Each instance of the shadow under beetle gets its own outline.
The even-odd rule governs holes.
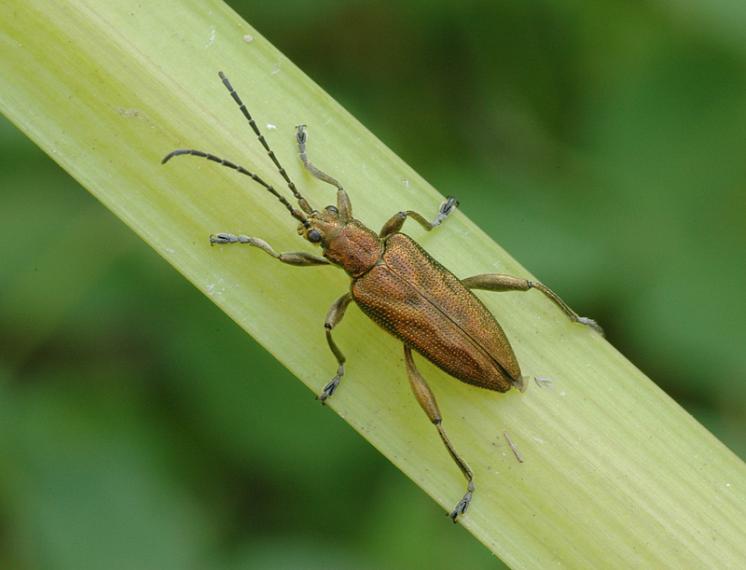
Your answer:
[[[441,224],[459,203],[451,196],[442,204],[432,222],[415,211],[401,211],[393,215],[377,234],[353,217],[350,199],[340,183],[314,166],[306,155],[306,126],[298,126],[296,136],[302,162],[311,175],[337,188],[337,203],[320,211],[312,208],[293,183],[264,138],[251,115],[225,75],[220,71],[219,76],[288,186],[300,209],[295,207],[271,185],[242,166],[203,151],[191,149],[175,149],[162,159],[164,164],[175,156],[188,155],[204,158],[248,176],[276,197],[299,223],[298,234],[313,244],[321,246],[323,257],[305,252],[278,253],[264,240],[251,236],[220,233],[209,236],[212,244],[245,244],[261,249],[281,262],[296,266],[339,265],[352,278],[350,290],[335,301],[329,309],[324,324],[328,344],[338,363],[336,375],[324,387],[318,398],[323,402],[334,394],[344,374],[345,357],[334,341],[331,332],[340,323],[349,304],[354,301],[367,316],[402,341],[407,372],[412,389],[420,405],[435,426],[449,453],[467,480],[467,491],[449,515],[454,522],[467,510],[475,490],[473,472],[456,451],[446,434],[434,395],[416,367],[412,357],[413,349],[459,381],[503,393],[514,387],[523,391],[526,385],[511,345],[494,317],[470,290],[477,289],[496,291],[527,291],[535,288],[549,298],[573,321],[601,330],[593,320],[579,316],[550,289],[538,282],[502,274],[481,274],[461,280],[435,260],[412,239],[399,231],[409,217],[429,231]]]

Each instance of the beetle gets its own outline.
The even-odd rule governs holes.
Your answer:
[[[306,125],[296,126],[296,139],[302,164],[316,178],[337,188],[336,203],[318,211],[303,197],[269,146],[252,116],[224,73],[219,71],[220,78],[282,177],[299,206],[294,206],[279,192],[256,174],[235,163],[204,151],[192,149],[174,149],[161,160],[163,165],[176,156],[194,156],[209,160],[249,177],[275,197],[299,223],[297,233],[312,244],[321,247],[322,256],[306,252],[276,252],[264,239],[221,232],[210,236],[210,244],[243,244],[256,247],[284,263],[296,266],[336,265],[345,270],[351,279],[350,290],[338,298],[329,309],[324,324],[327,342],[338,364],[336,374],[323,388],[318,397],[323,403],[335,393],[345,372],[345,357],[333,339],[332,332],[341,321],[350,303],[354,301],[363,312],[382,328],[402,341],[406,371],[416,399],[435,427],[448,451],[467,481],[467,491],[448,516],[455,522],[466,512],[475,490],[473,471],[457,452],[446,434],[435,397],[414,363],[412,350],[417,352],[457,380],[489,390],[505,392],[514,387],[522,391],[527,387],[519,363],[501,326],[472,290],[507,291],[539,290],[573,321],[603,332],[592,319],[579,316],[550,289],[539,282],[502,274],[481,274],[461,280],[439,263],[411,238],[400,231],[410,217],[429,232],[440,225],[458,206],[457,200],[450,196],[443,202],[432,222],[416,211],[406,210],[394,214],[377,234],[353,216],[350,198],[341,184],[309,161],[306,149],[307,135]]]

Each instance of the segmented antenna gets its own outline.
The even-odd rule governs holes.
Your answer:
[[[169,153],[162,159],[161,164],[165,164],[174,157],[178,156],[187,155],[199,157],[206,159],[232,169],[249,177],[267,190],[273,195],[287,208],[291,215],[301,222],[304,226],[308,227],[309,223],[303,213],[295,208],[276,190],[257,175],[249,171],[243,167],[232,162],[209,153],[203,151],[192,149],[177,149]]]
[[[305,213],[309,214],[314,212],[307,201],[300,193],[295,185],[289,177],[286,171],[282,166],[274,153],[271,149],[252,116],[224,73],[221,70],[218,75],[234,100],[256,135],[258,139],[275,165],[277,169],[286,182],[288,187]]]

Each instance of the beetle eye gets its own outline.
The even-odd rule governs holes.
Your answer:
[[[310,242],[315,243],[317,243],[321,241],[321,235],[319,231],[315,229],[311,229],[307,234],[307,238]]]
[[[335,214],[338,213],[338,210],[336,206],[330,205],[325,208],[328,212],[335,213]]]

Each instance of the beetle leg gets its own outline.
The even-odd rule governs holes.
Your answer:
[[[449,516],[455,523],[459,515],[464,515],[471,501],[475,488],[473,480],[473,473],[467,464],[458,454],[453,447],[442,426],[442,419],[434,395],[414,364],[410,347],[404,344],[405,363],[411,387],[420,405],[438,430],[439,434],[449,453],[460,469],[467,481],[467,492],[451,512]]]
[[[237,235],[226,233],[219,233],[210,236],[210,244],[230,244],[234,243],[245,244],[260,248],[273,257],[284,263],[297,266],[302,266],[325,265],[330,263],[327,259],[307,252],[292,252],[278,253],[265,241],[259,238],[243,235]]]
[[[351,202],[346,192],[340,183],[335,179],[317,168],[308,158],[306,150],[307,135],[306,132],[306,125],[302,124],[296,127],[296,138],[299,149],[300,158],[308,171],[316,178],[337,188],[337,207],[341,221],[347,221],[352,220],[352,211]]]
[[[379,233],[379,237],[384,238],[391,234],[399,232],[407,218],[410,217],[419,223],[425,229],[429,231],[441,224],[449,214],[453,212],[459,204],[457,199],[453,197],[448,197],[440,206],[438,213],[431,223],[426,218],[417,212],[411,210],[398,212],[386,222]]]
[[[587,325],[603,335],[603,329],[592,319],[580,316],[573,310],[555,293],[543,284],[539,282],[511,276],[503,274],[482,274],[471,277],[462,280],[462,284],[470,289],[481,289],[493,291],[527,291],[530,289],[536,289],[540,291],[560,308],[572,321]]]
[[[345,357],[337,346],[332,337],[332,330],[342,319],[348,306],[352,299],[351,293],[346,293],[334,302],[330,308],[327,314],[324,325],[328,344],[338,363],[338,367],[336,375],[326,385],[318,398],[323,404],[334,392],[338,386],[341,379],[344,374]]]

